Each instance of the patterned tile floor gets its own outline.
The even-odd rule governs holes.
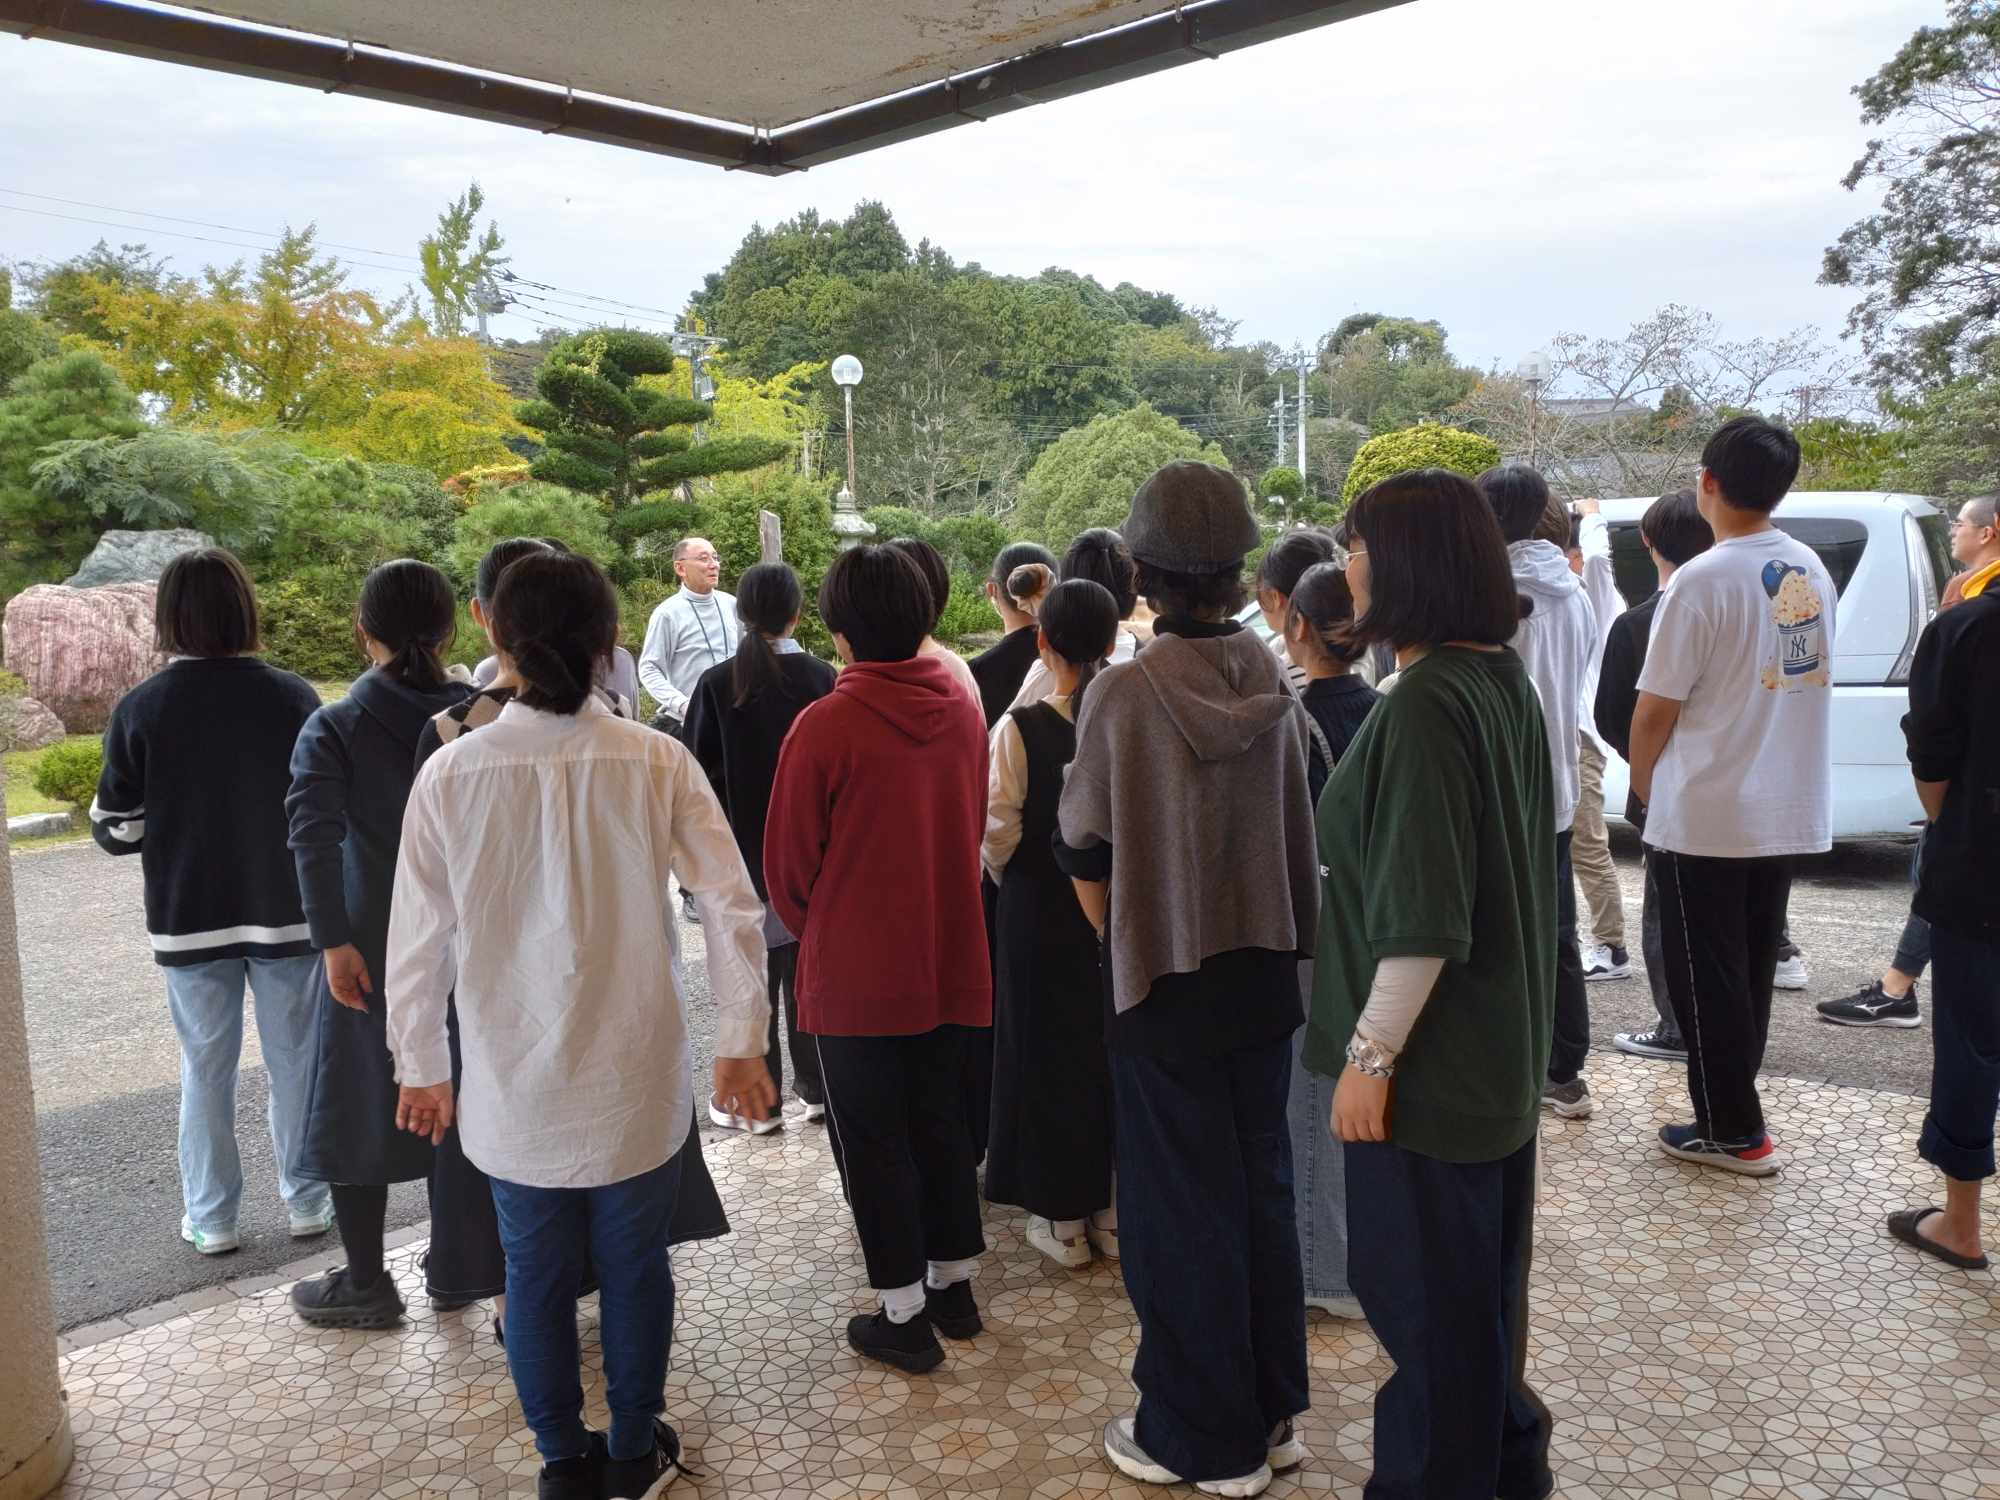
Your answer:
[[[1681,1100],[1678,1069],[1599,1055],[1597,1118],[1547,1129],[1532,1320],[1534,1377],[1554,1412],[1560,1495],[2000,1498],[2000,1305],[1993,1280],[1921,1262],[1882,1235],[1882,1216],[1936,1190],[1912,1149],[1922,1105],[1905,1097],[1786,1081],[1767,1084],[1767,1105],[1790,1166],[1777,1180],[1757,1183],[1667,1161],[1649,1137]],[[821,1132],[797,1124],[775,1138],[712,1140],[711,1158],[737,1228],[730,1239],[676,1255],[682,1297],[668,1407],[704,1480],[679,1482],[673,1494],[942,1500],[946,1497],[1134,1496],[1148,1492],[1109,1473],[1097,1449],[1101,1423],[1128,1408],[1135,1329],[1115,1268],[1062,1273],[1028,1250],[1010,1218],[990,1222],[993,1252],[978,1284],[990,1332],[917,1380],[861,1364],[836,1336],[841,1320],[870,1302]],[[278,1288],[140,1328],[66,1357],[79,1455],[63,1496],[532,1495],[536,1463],[485,1308],[443,1316],[420,1310],[398,1334],[340,1334],[297,1327]],[[1366,1328],[1310,1315],[1314,1408],[1301,1427],[1314,1457],[1270,1494],[1356,1493],[1368,1470],[1370,1398],[1387,1367]],[[393,1261],[407,1297],[420,1289],[413,1245]],[[595,1305],[585,1304],[586,1349],[595,1360]],[[601,1422],[601,1379],[589,1394]]]

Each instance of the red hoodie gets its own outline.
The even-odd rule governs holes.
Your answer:
[[[773,911],[801,943],[797,986],[800,1030],[823,1035],[917,1035],[945,1024],[991,1025],[991,982],[980,890],[980,852],[987,807],[987,743],[981,711],[940,660],[919,656],[902,662],[859,662],[842,671],[831,694],[807,707],[792,724],[779,758],[765,831],[764,872]]]

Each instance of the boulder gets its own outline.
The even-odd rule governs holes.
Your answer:
[[[44,748],[62,740],[66,734],[65,726],[56,715],[38,700],[27,697],[0,698],[0,753]]]
[[[213,538],[202,532],[184,529],[144,531],[114,530],[105,532],[77,571],[64,585],[71,588],[94,588],[111,584],[157,581],[170,561],[182,553],[216,545]]]
[[[72,733],[102,731],[117,700],[166,662],[155,648],[154,613],[155,583],[137,582],[81,589],[60,585],[36,585],[15,596],[6,606],[3,631],[6,669],[24,679],[29,696],[47,706]]]

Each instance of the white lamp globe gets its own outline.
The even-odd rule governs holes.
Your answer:
[[[844,354],[835,359],[831,368],[831,374],[835,383],[844,388],[852,387],[859,384],[863,377],[863,366],[856,357]]]

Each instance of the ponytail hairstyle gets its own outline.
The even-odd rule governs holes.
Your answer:
[[[453,586],[443,573],[432,565],[412,559],[399,559],[379,565],[365,577],[355,618],[359,630],[394,653],[380,669],[406,687],[421,691],[436,689],[447,680],[442,655],[455,635],[457,604]]]
[[[522,684],[515,697],[526,706],[565,715],[577,714],[589,697],[599,669],[614,649],[618,625],[618,599],[605,575],[593,561],[577,555],[546,551],[516,560],[502,575],[491,609],[494,644],[512,660]]]
[[[1365,653],[1365,646],[1353,637],[1354,601],[1343,567],[1330,561],[1314,565],[1300,575],[1291,591],[1286,623],[1288,632],[1303,620],[1310,628],[1323,651],[1342,664],[1351,665]]]
[[[1036,615],[1047,592],[1054,582],[1054,571],[1050,566],[1037,562],[1029,562],[1015,568],[1006,581],[1005,591],[1016,609],[1031,616]]]
[[[1063,560],[1061,574],[1064,581],[1081,579],[1096,582],[1112,596],[1121,622],[1131,616],[1138,602],[1137,569],[1135,562],[1121,535],[1110,528],[1092,528],[1081,533],[1072,543]]]
[[[743,629],[731,666],[732,704],[739,709],[769,689],[785,693],[788,689],[770,638],[783,635],[799,617],[803,606],[803,588],[794,570],[783,562],[754,564],[741,575],[737,585],[736,610]]]
[[[1052,587],[1043,602],[1037,618],[1043,644],[1064,661],[1079,668],[1078,684],[1073,699],[1080,706],[1084,692],[1116,645],[1120,619],[1117,602],[1104,586],[1089,579],[1069,579]]]
[[[500,577],[511,564],[521,558],[554,549],[549,542],[537,538],[515,537],[495,543],[482,558],[475,571],[474,596],[483,606],[489,606],[495,595]]]

